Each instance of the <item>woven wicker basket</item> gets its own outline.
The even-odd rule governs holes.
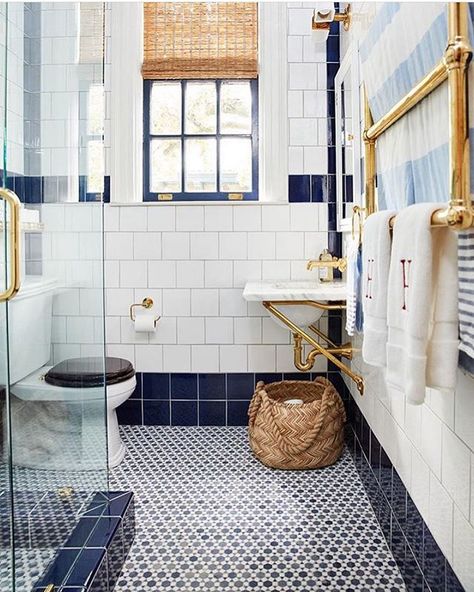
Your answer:
[[[341,398],[332,383],[325,378],[319,377],[313,381],[289,381],[277,382],[266,385],[262,382],[258,383],[249,408],[249,437],[252,450],[262,463],[270,467],[284,469],[308,469],[325,467],[334,463],[341,456],[344,440],[344,425],[346,418],[345,411]],[[287,401],[293,399],[301,399],[303,403],[296,404]]]

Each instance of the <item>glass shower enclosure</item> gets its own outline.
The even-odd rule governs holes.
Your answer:
[[[94,492],[107,490],[107,446],[105,385],[84,388],[79,377],[73,388],[48,383],[48,369],[67,360],[81,359],[83,365],[104,366],[103,213],[104,190],[104,128],[106,115],[104,85],[105,9],[103,3],[14,3],[0,3],[0,139],[2,147],[0,190],[0,516],[0,591],[5,592],[31,590],[77,522],[77,517]]]

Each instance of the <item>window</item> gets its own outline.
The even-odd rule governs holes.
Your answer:
[[[148,2],[144,4],[144,36],[142,73],[144,80],[144,200],[151,201],[163,199],[194,200],[257,199],[258,175],[257,99],[258,41],[257,5],[253,2]]]
[[[96,83],[91,83],[87,92],[80,92],[81,110],[80,120],[81,132],[81,170],[87,174],[80,176],[79,201],[101,201],[104,189],[104,84]]]
[[[258,179],[258,131],[257,114],[258,104],[256,80],[201,80],[145,80],[144,97],[144,169],[144,201],[169,200],[198,200],[257,199]]]

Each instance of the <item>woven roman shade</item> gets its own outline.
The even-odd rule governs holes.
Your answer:
[[[81,2],[79,13],[79,63],[84,64],[101,64],[104,56],[104,4],[100,2]]]
[[[202,79],[211,78],[222,79],[256,78],[258,74],[257,2],[146,2],[144,6],[144,59],[142,71],[144,79]]]

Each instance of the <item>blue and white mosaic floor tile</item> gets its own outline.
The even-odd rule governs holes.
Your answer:
[[[271,592],[309,591],[342,592],[402,592],[405,587],[396,563],[387,545],[350,456],[346,452],[336,465],[319,471],[279,471],[266,468],[253,457],[248,447],[246,427],[197,427],[125,426],[121,431],[129,451],[124,462],[111,473],[111,489],[132,490],[136,496],[136,539],[116,587],[117,592],[135,590],[142,592],[162,590],[187,592],[228,590],[246,592],[259,589]]]

